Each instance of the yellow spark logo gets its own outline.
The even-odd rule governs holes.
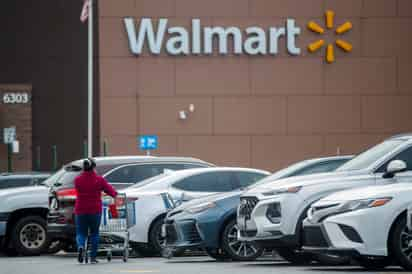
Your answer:
[[[329,10],[325,12],[326,26],[328,30],[334,28],[334,21],[335,13]],[[331,43],[329,43],[326,48],[326,62],[331,63],[335,61],[334,45]],[[337,46],[346,52],[351,52],[353,47],[350,43],[345,41],[341,39],[337,39],[335,42],[336,46]],[[352,23],[347,21],[341,25],[336,28],[335,33],[339,35],[343,34],[347,32],[352,29]],[[325,44],[325,40],[321,39],[312,43],[308,46],[308,50],[312,53],[317,51],[322,48]],[[308,22],[308,29],[316,33],[320,34],[324,34],[326,30],[313,21]]]

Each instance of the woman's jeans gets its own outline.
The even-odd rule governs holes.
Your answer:
[[[99,243],[99,229],[101,218],[101,214],[81,214],[76,216],[76,239],[78,248],[84,248],[85,250],[85,245],[86,239],[89,235],[89,241],[91,244],[91,250],[90,257],[95,259],[97,255],[97,251]]]

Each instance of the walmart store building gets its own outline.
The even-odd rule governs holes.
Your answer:
[[[95,22],[95,121],[94,134],[96,155],[102,154],[105,139],[110,155],[139,154],[137,136],[145,134],[159,135],[159,148],[154,154],[195,156],[218,164],[250,166],[274,170],[295,161],[315,156],[356,153],[390,135],[412,130],[412,0],[110,0],[97,0]],[[87,26],[79,21],[82,2],[71,0],[5,0],[0,3],[0,94],[29,93],[30,101],[23,104],[0,104],[0,128],[16,125],[21,151],[14,156],[16,169],[29,169],[37,165],[46,170],[52,167],[52,146],[56,144],[59,164],[81,157],[87,132]],[[5,146],[0,144],[0,166],[4,170]]]

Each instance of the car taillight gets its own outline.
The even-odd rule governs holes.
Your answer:
[[[57,195],[58,200],[62,201],[67,200],[75,200],[77,196],[77,192],[76,189],[63,189],[65,190],[60,190],[56,192],[56,197]]]

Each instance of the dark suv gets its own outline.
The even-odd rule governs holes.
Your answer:
[[[51,174],[47,173],[33,172],[27,172],[22,173],[4,173],[0,174],[0,189],[6,189],[20,187],[34,186],[39,185],[48,178]]]
[[[174,157],[133,156],[135,157],[105,157],[95,158],[97,166],[96,172],[101,175],[113,185],[118,190],[137,184],[146,179],[160,174],[167,170],[178,170],[194,168],[212,167],[212,164],[194,158]],[[57,240],[62,244],[62,248],[72,247],[75,239],[74,212],[73,213],[76,196],[74,185],[74,179],[81,173],[82,160],[70,163],[64,167],[54,175],[54,182],[49,191],[49,213],[47,223],[47,231],[49,240]]]

